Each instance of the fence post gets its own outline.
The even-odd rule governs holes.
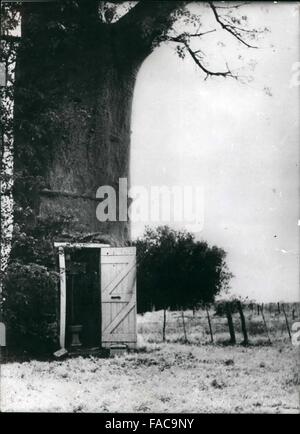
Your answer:
[[[267,333],[268,339],[270,344],[272,343],[270,337],[269,332],[265,319],[263,311],[261,311],[262,316],[265,328]]]
[[[291,334],[289,325],[287,317],[284,306],[284,304],[282,304],[282,308],[284,315],[287,328],[289,337],[290,341],[291,339]]]
[[[165,342],[166,338],[166,308],[164,308],[163,311],[163,342]]]
[[[238,299],[237,303],[237,307],[240,315],[241,322],[241,326],[244,338],[243,344],[246,345],[250,344],[249,343],[247,331],[245,317],[243,311],[242,304]]]
[[[233,323],[231,310],[230,303],[226,303],[226,313],[228,324],[230,335],[230,343],[232,344],[236,344],[236,339],[235,334],[234,327]]]
[[[182,320],[184,335],[185,343],[189,342],[188,341],[186,331],[185,322],[183,310],[182,308],[181,312]]]
[[[209,312],[207,306],[205,307],[208,321],[210,333],[211,341],[212,344],[214,341],[213,333],[211,323]]]

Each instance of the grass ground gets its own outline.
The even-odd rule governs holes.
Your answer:
[[[213,318],[213,325],[215,333],[215,344],[209,344],[210,338],[204,324],[205,314],[197,314],[195,319],[190,311],[186,313],[188,343],[181,342],[183,337],[180,327],[180,315],[176,313],[168,313],[167,342],[161,342],[161,311],[138,317],[139,341],[139,348],[137,352],[110,359],[85,358],[81,357],[62,361],[43,362],[35,361],[4,364],[1,369],[1,411],[110,412],[151,412],[284,413],[299,413],[299,367],[300,357],[299,348],[292,346],[283,328],[276,326],[271,334],[273,342],[270,346],[265,336],[252,318],[252,345],[245,347],[241,345],[231,346],[224,344],[227,338],[225,324],[219,319]],[[272,319],[270,315],[268,323],[272,331]],[[242,337],[237,333],[238,342]]]

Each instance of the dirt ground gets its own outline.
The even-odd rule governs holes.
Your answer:
[[[147,346],[147,352],[141,352],[110,359],[83,358],[69,359],[64,361],[11,363],[1,366],[1,411],[92,412],[178,412],[259,413],[299,413],[299,395],[296,385],[299,380],[295,367],[296,349],[288,345],[277,347],[225,347],[208,345],[204,346],[177,344],[153,344]]]
[[[161,342],[161,311],[138,316],[139,343],[137,352],[108,359],[91,357],[87,358],[80,357],[61,361],[44,362],[33,360],[29,362],[4,364],[1,368],[1,411],[74,412],[136,412],[255,413],[299,413],[300,379],[299,369],[300,357],[300,349],[292,345],[281,322],[275,316],[267,318],[273,345],[269,345],[259,318],[247,316],[252,346],[245,347],[239,344],[235,346],[225,345],[228,334],[225,322],[212,317],[215,341],[211,345],[209,332],[205,327],[205,315],[185,313],[188,343],[183,342],[180,324],[180,313],[168,313],[167,342]],[[237,323],[237,343],[242,342]]]

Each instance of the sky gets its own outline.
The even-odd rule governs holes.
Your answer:
[[[229,78],[205,78],[191,58],[179,59],[172,44],[165,44],[156,49],[146,60],[139,71],[134,98],[132,122],[131,169],[131,186],[199,186],[203,191],[203,224],[193,228],[196,238],[226,249],[228,266],[235,276],[231,284],[231,292],[258,301],[296,301],[300,300],[299,285],[299,176],[299,87],[300,79],[299,38],[299,3],[269,3],[257,2],[245,6],[245,13],[256,27],[268,27],[269,31],[258,39],[259,49],[249,49],[220,30],[205,36],[199,47],[206,49],[211,70],[224,70],[226,63],[239,73],[242,82]],[[218,27],[209,10],[203,8],[203,30]],[[147,221],[132,223],[132,238],[142,235],[145,225],[154,223]]]

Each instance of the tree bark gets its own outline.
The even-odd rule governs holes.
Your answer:
[[[126,33],[120,35],[121,27],[100,24],[96,17],[93,2],[88,1],[86,7],[82,2],[79,14],[62,15],[55,3],[23,3],[22,20],[22,39],[18,52],[15,82],[15,139],[14,152],[16,177],[14,191],[15,202],[24,209],[29,206],[33,211],[29,225],[38,217],[43,219],[63,216],[71,219],[71,230],[82,233],[98,233],[109,236],[119,244],[123,244],[130,238],[129,221],[114,221],[100,222],[96,216],[96,208],[100,201],[95,198],[99,186],[108,185],[114,188],[118,200],[119,178],[129,178],[131,108],[137,72],[141,64],[150,52],[150,48],[128,40]],[[24,212],[15,215],[15,221],[24,216]]]
[[[232,317],[231,308],[229,303],[227,303],[226,306],[226,313],[228,324],[230,335],[230,343],[232,344],[236,344],[236,339],[235,334],[233,321]]]

